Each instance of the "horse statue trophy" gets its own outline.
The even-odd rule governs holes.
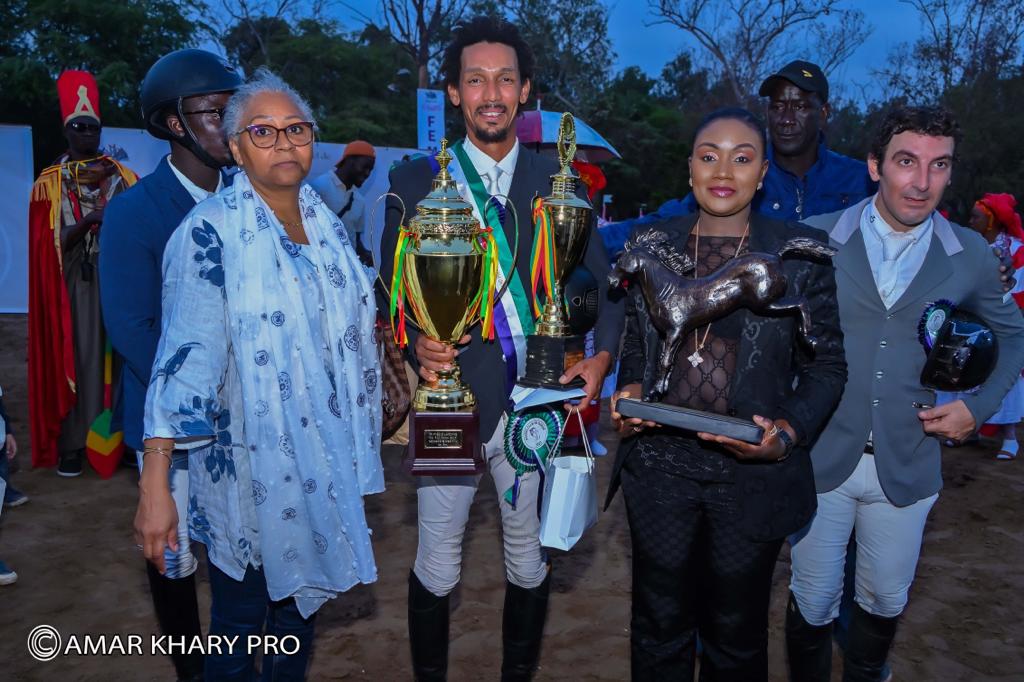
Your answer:
[[[638,285],[652,323],[661,338],[657,369],[654,379],[641,400],[619,399],[617,411],[624,416],[640,418],[692,431],[723,435],[748,442],[760,443],[764,431],[751,421],[656,402],[668,392],[672,370],[681,345],[691,332],[743,307],[758,315],[798,314],[798,337],[813,353],[818,341],[811,334],[812,325],[808,304],[804,296],[785,296],[787,281],[783,266],[783,257],[793,256],[817,260],[830,259],[837,250],[817,240],[800,237],[788,239],[776,254],[751,252],[732,258],[709,276],[698,278],[691,276],[696,264],[689,256],[675,249],[668,234],[653,229],[630,239],[608,278],[611,287],[620,287],[627,281]],[[698,352],[687,359],[696,367],[702,360]]]

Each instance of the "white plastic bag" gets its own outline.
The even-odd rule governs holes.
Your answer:
[[[547,466],[541,513],[540,538],[542,546],[569,551],[579,540],[585,531],[596,523],[598,511],[595,468],[595,462],[579,411],[575,410],[581,426],[581,437],[585,451],[585,456],[568,455],[555,457]]]

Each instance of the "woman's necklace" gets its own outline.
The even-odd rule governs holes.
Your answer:
[[[695,348],[694,353],[686,358],[695,369],[703,363],[703,357],[702,352],[707,341],[711,326],[710,322],[704,331],[703,338],[698,342],[697,337],[699,330],[694,335]],[[694,229],[695,237],[694,260],[694,279],[698,278],[696,266],[698,259],[700,232],[699,218]],[[748,222],[737,246],[734,255],[729,260],[733,259],[739,255],[740,251],[749,232],[749,222]]]
[[[296,221],[287,221],[274,211],[274,215],[284,227],[289,236],[294,235],[303,235],[303,225],[301,218]]]

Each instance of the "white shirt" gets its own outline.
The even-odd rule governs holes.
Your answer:
[[[329,209],[340,217],[351,239],[355,239],[357,234],[364,231],[364,200],[360,192],[355,187],[349,188],[338,177],[334,169],[311,180],[309,184],[321,197]]]
[[[512,148],[500,161],[496,161],[473,144],[467,136],[465,140],[464,148],[473,166],[481,177],[488,192],[492,195],[501,195],[506,198],[510,190],[520,148],[520,145],[517,138]],[[494,177],[496,168],[500,170],[495,184]]]
[[[903,294],[922,266],[930,246],[933,233],[933,221],[931,216],[923,223],[906,232],[895,231],[881,216],[875,205],[877,194],[861,215],[861,230],[869,262],[879,295],[887,309],[891,308]]]
[[[169,154],[167,158],[169,166],[176,177],[186,190],[191,197],[197,204],[203,201],[219,191],[223,188],[223,176],[218,172],[218,184],[214,192],[210,192],[197,185],[175,167]]]

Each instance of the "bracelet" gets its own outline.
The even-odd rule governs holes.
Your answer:
[[[776,437],[784,444],[784,451],[783,456],[774,461],[781,462],[787,459],[791,454],[795,444],[790,434],[776,424],[773,424],[773,429],[768,433],[769,437]]]
[[[155,453],[160,454],[168,460],[169,464],[174,464],[170,454],[173,450],[169,448],[162,448],[150,447],[143,449],[143,458],[146,454]]]

